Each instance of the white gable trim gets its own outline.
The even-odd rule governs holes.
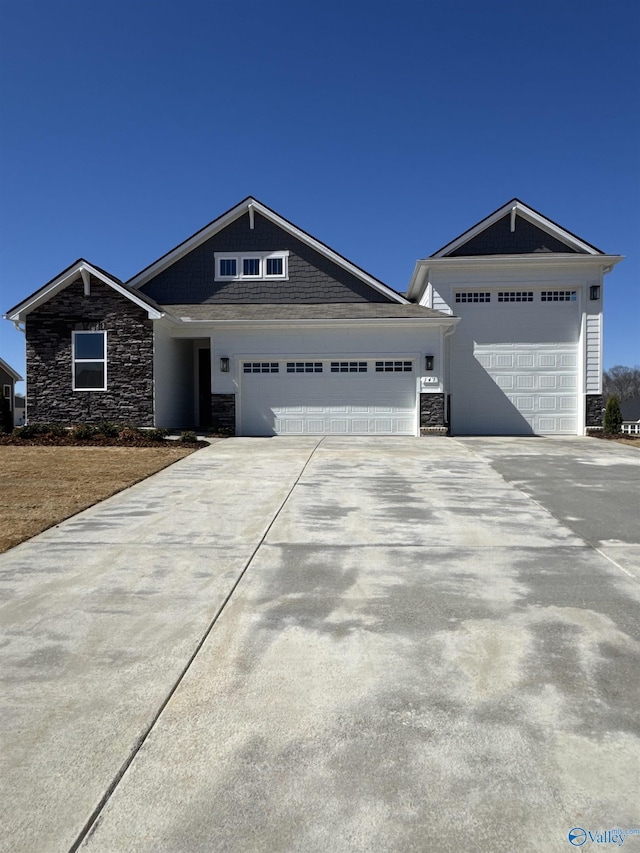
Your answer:
[[[520,216],[573,249],[577,249],[590,255],[602,255],[600,251],[559,226],[518,200],[514,199],[509,202],[449,243],[432,255],[433,259],[443,257],[459,248],[506,215],[511,213],[511,228],[512,232],[517,226],[515,217]]]
[[[46,302],[73,282],[80,275],[83,281],[86,293],[88,279],[88,275],[93,276],[147,312],[149,319],[160,319],[164,313],[153,308],[145,301],[137,296],[86,261],[81,261],[64,272],[15,308],[6,318],[16,323],[23,322],[26,316],[39,306]]]
[[[251,197],[237,205],[139,273],[127,282],[128,286],[136,289],[142,286],[154,277],[219,232],[248,211],[251,217],[256,212],[344,269],[379,292],[400,304],[408,304],[408,300],[367,273],[325,245],[283,218]]]

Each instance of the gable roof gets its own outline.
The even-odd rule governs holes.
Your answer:
[[[527,252],[517,251],[513,252],[507,245],[494,253],[488,246],[478,252],[479,242],[476,238],[501,220],[508,219],[509,233],[517,233],[517,221],[519,217],[550,238],[550,242],[553,248],[545,251],[574,253],[592,255],[601,255],[606,254],[516,198],[514,198],[431,255],[430,258],[438,258],[456,256],[472,256],[482,254],[508,254],[513,253],[522,254]],[[467,244],[471,244],[468,251],[463,250]]]
[[[164,315],[163,309],[155,301],[144,295],[133,290],[114,276],[80,258],[32,294],[25,300],[12,308],[3,317],[14,322],[23,322],[27,315],[40,305],[46,302],[77,279],[79,274],[84,280],[87,275],[93,276],[122,295],[146,311],[150,319],[157,319]]]
[[[23,377],[8,364],[4,359],[0,358],[0,366],[9,376],[13,378],[15,382],[23,381]]]
[[[256,212],[347,271],[383,295],[400,304],[409,303],[403,296],[314,237],[296,226],[253,197],[249,196],[214,220],[138,273],[127,282],[128,286],[137,290],[157,275],[222,230],[238,218],[248,212],[251,223]]]

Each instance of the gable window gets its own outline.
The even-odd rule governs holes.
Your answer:
[[[73,331],[72,336],[72,356],[73,390],[106,390],[106,331],[91,331],[87,332]]]
[[[284,251],[241,253],[215,252],[215,281],[258,280],[288,280],[288,263],[289,251]]]
[[[219,262],[219,273],[221,278],[236,278],[237,274],[237,258],[221,258]]]
[[[260,258],[243,258],[243,266],[242,273],[243,277],[259,277],[261,272],[260,267]]]

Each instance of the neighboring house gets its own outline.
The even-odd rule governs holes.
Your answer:
[[[0,357],[0,377],[1,411],[0,415],[2,430],[9,431],[14,427],[15,402],[15,383],[24,378]]]
[[[406,298],[253,198],[247,198],[125,283],[81,258],[9,312],[8,318],[25,330],[27,349],[27,416],[30,421],[93,422],[105,419],[144,426],[226,428],[240,435],[309,434],[417,435],[444,431],[450,422],[453,432],[580,434],[601,420],[602,279],[621,257],[605,255],[515,199],[427,260],[418,262]]]
[[[622,432],[629,434],[640,435],[640,396],[632,399],[626,400],[620,402],[620,408],[623,420],[622,428]]]
[[[14,401],[14,412],[13,423],[14,427],[25,425],[26,415],[26,400],[23,395],[15,394]]]

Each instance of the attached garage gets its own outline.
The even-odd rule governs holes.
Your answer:
[[[417,435],[417,366],[413,358],[382,358],[371,355],[337,358],[297,359],[293,358],[243,359],[240,366],[239,433],[246,436],[323,434],[342,435]]]

